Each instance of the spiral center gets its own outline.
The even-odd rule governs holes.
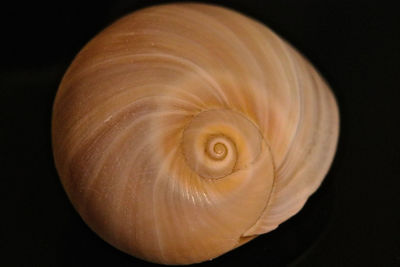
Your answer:
[[[230,145],[224,137],[214,137],[209,140],[207,145],[206,146],[206,152],[207,156],[214,160],[224,160],[229,152],[229,149]]]
[[[209,178],[218,179],[223,178],[242,168],[244,168],[253,161],[260,151],[260,136],[257,128],[243,115],[230,110],[224,110],[215,110],[203,111],[192,118],[183,132],[182,145],[182,151],[186,161],[192,170],[198,175],[204,178]]]
[[[225,145],[221,144],[222,143],[217,143],[214,147],[214,152],[219,155],[221,155],[226,153],[226,149]]]

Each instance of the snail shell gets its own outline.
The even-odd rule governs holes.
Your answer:
[[[272,230],[300,210],[308,198],[318,187],[326,174],[334,156],[338,135],[338,110],[333,95],[326,84],[309,62],[268,28],[257,22],[236,12],[216,6],[200,4],[169,4],[144,9],[124,17],[107,28],[88,43],[76,57],[63,78],[54,103],[52,130],[53,148],[56,166],[63,185],[72,203],[87,224],[105,240],[126,253],[149,261],[167,264],[187,264],[212,259],[237,247],[257,236]]]

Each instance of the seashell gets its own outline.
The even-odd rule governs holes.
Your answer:
[[[275,228],[300,210],[308,198],[320,185],[329,168],[335,153],[338,136],[338,109],[333,95],[327,85],[310,63],[287,43],[264,25],[229,9],[206,4],[169,4],[143,9],[122,18],[101,32],[80,51],[63,78],[55,99],[52,123],[52,140],[56,168],[70,200],[85,222],[102,238],[122,251],[148,261],[167,264],[191,264],[215,258]]]

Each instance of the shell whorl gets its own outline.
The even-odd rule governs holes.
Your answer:
[[[204,178],[223,178],[239,170],[248,168],[250,164],[254,162],[260,154],[264,146],[262,143],[262,136],[256,126],[244,116],[234,111],[221,109],[222,110],[210,110],[201,112],[194,116],[183,132],[182,141],[183,150],[185,157],[187,163],[196,174]]]
[[[105,240],[125,252],[150,261],[169,264],[182,264],[198,262],[214,258],[244,243],[258,235],[272,230],[300,210],[308,198],[320,185],[333,159],[338,135],[338,111],[333,95],[321,77],[303,57],[268,28],[238,13],[216,6],[197,4],[170,4],[144,9],[122,18],[95,37],[77,56],[64,76],[54,103],[52,132],[55,163],[65,189],[74,206],[87,224]]]

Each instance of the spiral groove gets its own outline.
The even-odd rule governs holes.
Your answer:
[[[200,113],[193,118],[183,133],[183,153],[188,164],[195,173],[204,178],[221,178],[226,176],[237,170],[245,168],[256,159],[260,152],[262,145],[262,137],[255,125],[239,113],[228,110],[208,110]]]

